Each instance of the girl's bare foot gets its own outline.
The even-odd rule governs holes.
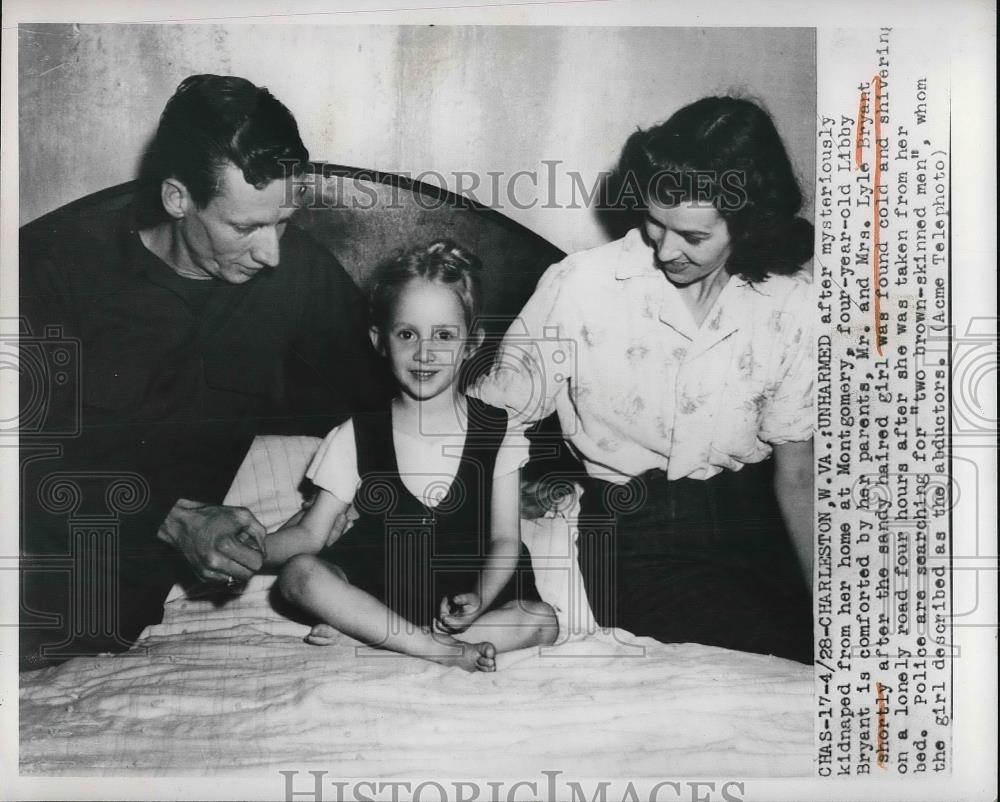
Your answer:
[[[342,637],[341,633],[335,628],[329,624],[321,623],[314,626],[304,640],[312,645],[323,646],[331,645]]]
[[[445,665],[460,667],[467,671],[474,672],[478,671],[487,672],[495,671],[496,649],[492,643],[485,641],[473,644],[460,641],[449,636],[438,633],[434,636],[438,644],[446,645],[446,651],[433,655],[425,655],[427,658]],[[343,636],[341,632],[329,624],[321,623],[314,626],[304,640],[310,644],[320,646],[329,646],[339,641]]]
[[[496,670],[495,658],[496,650],[493,644],[487,641],[476,643],[455,642],[462,647],[462,652],[453,659],[453,664],[471,672],[492,672]]]

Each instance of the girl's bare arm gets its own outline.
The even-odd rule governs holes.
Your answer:
[[[266,537],[265,542],[266,553],[265,567],[274,568],[279,567],[294,555],[306,553],[316,554],[326,546],[334,526],[340,523],[343,531],[342,519],[350,505],[326,490],[320,489],[314,503],[295,524],[290,523]]]
[[[490,543],[489,554],[485,568],[482,574],[478,591],[481,601],[481,610],[487,609],[510,579],[517,565],[521,546],[519,505],[520,497],[520,471],[513,471],[493,480]]]

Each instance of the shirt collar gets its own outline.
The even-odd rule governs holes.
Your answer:
[[[732,276],[722,290],[715,303],[693,338],[690,354],[692,357],[704,352],[738,331],[751,325],[754,305],[753,299],[747,295],[756,291],[746,280],[737,276]]]
[[[624,236],[621,256],[615,267],[615,275],[617,280],[625,280],[638,277],[644,277],[660,275],[654,264],[652,249],[645,242],[639,228],[633,228]]]
[[[700,352],[706,350],[748,323],[747,317],[752,304],[747,295],[759,290],[739,276],[731,276],[712,309],[700,328],[695,328],[691,317],[678,292],[655,266],[652,249],[645,242],[640,229],[636,228],[629,231],[624,239],[620,258],[615,266],[615,279],[653,278],[661,280],[661,304],[658,317],[663,322],[691,341],[695,351]]]

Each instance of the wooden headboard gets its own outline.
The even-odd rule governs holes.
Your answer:
[[[397,251],[448,236],[477,255],[484,262],[484,313],[486,330],[491,337],[501,335],[529,298],[541,273],[565,254],[543,238],[499,212],[438,187],[393,174],[324,163],[311,163],[304,180],[310,188],[294,222],[332,252],[362,288],[366,288],[374,267]],[[23,226],[23,233],[30,236],[54,236],[67,219],[79,214],[122,209],[138,201],[142,187],[135,180],[91,194],[55,210]]]

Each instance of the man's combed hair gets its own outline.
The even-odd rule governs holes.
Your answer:
[[[413,279],[421,278],[448,286],[458,295],[464,309],[467,326],[470,330],[481,313],[483,301],[482,276],[482,264],[478,257],[451,240],[443,239],[399,254],[379,266],[369,292],[371,320],[374,325],[384,330],[391,320],[397,300],[404,287]]]
[[[756,102],[732,97],[707,97],[682,108],[662,124],[633,133],[625,145],[619,165],[619,180],[633,183],[645,203],[652,201],[668,207],[687,200],[713,204],[727,224],[732,242],[732,253],[726,270],[751,282],[764,281],[769,274],[794,274],[813,254],[813,226],[797,216],[802,204],[802,194],[787,152],[770,116]]]
[[[241,78],[206,74],[191,76],[181,83],[163,111],[157,132],[146,158],[143,177],[156,186],[164,179],[174,177],[183,183],[198,206],[203,208],[218,194],[220,170],[228,162],[240,170],[248,183],[259,188],[271,182],[300,172],[308,162],[309,154],[300,137],[297,125],[290,111],[267,90]]]

